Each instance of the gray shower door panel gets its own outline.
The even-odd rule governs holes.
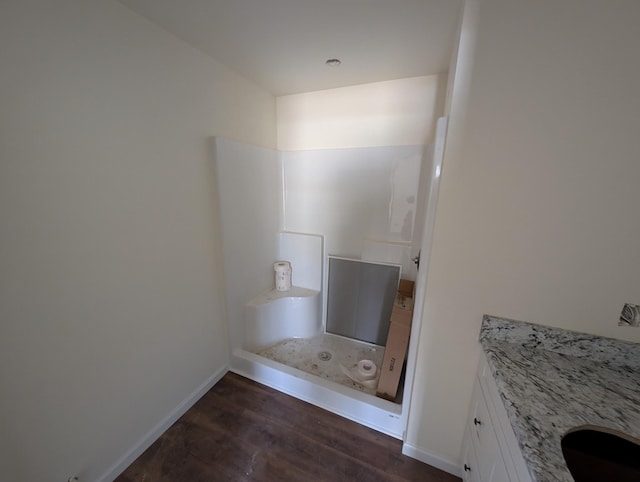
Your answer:
[[[334,257],[329,257],[329,272],[327,308],[327,332],[384,346],[386,342],[390,321],[391,314],[400,276],[400,266]]]

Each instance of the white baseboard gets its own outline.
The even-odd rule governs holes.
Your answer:
[[[413,458],[449,473],[458,477],[462,477],[461,469],[458,463],[440,457],[429,453],[405,442],[402,448],[402,452],[403,454]]]
[[[100,482],[111,482],[129,466],[173,424],[228,372],[228,366],[225,366],[215,373],[206,380],[195,390],[181,402],[163,419],[146,434],[102,475],[98,480]]]

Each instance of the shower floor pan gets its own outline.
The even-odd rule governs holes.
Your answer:
[[[365,387],[353,381],[343,372],[341,365],[348,369],[353,369],[360,360],[367,359],[373,361],[379,369],[384,355],[384,347],[374,345],[330,334],[322,334],[309,339],[287,339],[271,346],[260,349],[253,353],[243,350],[234,350],[232,359],[231,370],[237,373],[355,421],[369,427],[402,440],[404,430],[401,405],[393,403],[375,396],[375,389]]]
[[[365,359],[373,361],[379,369],[381,367],[384,353],[384,347],[366,343],[330,334],[322,334],[310,339],[294,338],[285,340],[274,345],[258,351],[257,354],[261,356],[311,374],[371,395],[375,395],[375,388],[368,388],[355,382],[344,373],[342,366],[348,370],[354,369],[358,362]]]

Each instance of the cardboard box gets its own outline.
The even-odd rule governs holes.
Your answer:
[[[400,279],[399,283],[398,292],[399,294],[412,298],[414,297],[414,289],[415,285],[414,281],[402,279]]]
[[[392,323],[390,328],[382,366],[381,373],[376,392],[377,396],[391,401],[395,401],[407,350],[410,333],[410,325]]]
[[[395,299],[392,311],[391,318],[391,323],[398,323],[410,326],[413,314],[413,307],[414,299],[400,294],[398,294]]]
[[[387,339],[383,361],[380,371],[380,378],[376,392],[377,396],[391,401],[395,401],[402,371],[407,351],[410,334],[414,300],[413,295],[413,282],[401,279],[402,292],[399,290],[394,303],[389,331]],[[407,290],[408,284],[403,286],[402,280],[412,284],[409,287],[410,297]]]

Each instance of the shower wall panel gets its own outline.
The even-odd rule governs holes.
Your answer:
[[[278,237],[282,216],[282,176],[277,151],[216,137],[212,142],[215,160],[222,229],[222,244],[224,265],[225,297],[231,349],[243,347],[244,335],[245,304],[255,296],[273,286],[273,263],[278,259]]]
[[[424,146],[391,146],[382,147],[296,151],[284,151],[280,153],[283,165],[284,191],[284,228],[289,231],[315,233],[325,235],[325,246],[328,254],[351,258],[365,258],[372,261],[398,263],[403,265],[403,274],[413,279],[416,275],[411,259],[420,175]]]

